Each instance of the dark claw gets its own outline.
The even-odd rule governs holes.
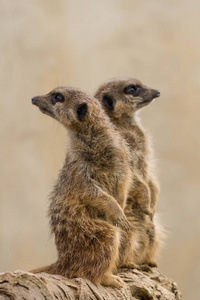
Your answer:
[[[128,230],[130,227],[130,225],[128,221],[124,218],[120,219],[121,218],[117,218],[118,223],[123,230]]]

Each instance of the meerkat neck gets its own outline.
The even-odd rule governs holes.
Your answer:
[[[131,115],[125,114],[122,115],[118,118],[112,118],[112,122],[118,127],[124,128],[126,127],[130,127],[136,125],[137,125],[141,122],[140,121],[138,117],[137,113],[135,113]]]
[[[95,122],[89,126],[86,127],[88,128],[81,128],[80,130],[74,131],[69,130],[70,142],[71,148],[76,149],[83,149],[94,154],[97,152],[99,153],[101,148],[101,152],[106,150],[104,149],[109,148],[107,147],[113,143],[109,142],[113,140],[112,134],[113,136],[114,132],[113,130],[112,132],[112,126],[110,131],[108,128],[105,123],[105,122],[101,124],[101,125],[97,127],[95,123]]]

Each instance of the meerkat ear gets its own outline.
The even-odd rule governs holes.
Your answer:
[[[105,94],[102,99],[103,104],[108,110],[113,111],[116,103],[116,100],[108,95]]]
[[[76,111],[78,120],[81,121],[83,121],[85,117],[88,110],[88,106],[87,103],[83,102],[85,103],[80,104],[77,109]]]

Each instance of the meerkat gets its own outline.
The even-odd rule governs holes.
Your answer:
[[[130,165],[132,172],[132,182],[128,197],[127,204],[125,210],[125,214],[131,225],[130,230],[122,235],[123,239],[121,250],[120,259],[121,263],[118,265],[132,267],[138,264],[146,263],[152,266],[156,266],[155,257],[162,239],[162,229],[158,224],[152,221],[158,196],[158,184],[153,173],[153,169],[151,165],[151,150],[148,144],[148,139],[147,135],[141,126],[137,114],[138,110],[143,107],[152,102],[154,98],[159,97],[160,92],[156,90],[148,88],[139,81],[135,79],[120,78],[108,81],[101,85],[95,94],[95,98],[99,100],[108,116],[123,139],[127,142],[131,156]],[[143,214],[149,215],[150,219]]]
[[[140,109],[152,102],[153,99],[160,96],[160,92],[157,90],[149,88],[141,83],[138,79],[119,78],[108,81],[101,85],[95,94],[95,98],[99,100],[110,119],[125,140],[128,144],[131,155],[131,160],[130,164],[134,175],[132,183],[133,187],[130,193],[135,198],[137,198],[138,203],[141,204],[141,209],[149,211],[148,206],[154,215],[159,190],[158,183],[155,178],[154,171],[152,164],[152,150],[149,144],[149,137],[142,127],[137,114]]]
[[[49,215],[51,231],[54,235],[59,259],[52,265],[30,271],[34,273],[44,272],[63,275],[69,278],[80,277],[89,279],[95,283],[100,283],[107,286],[121,287],[123,283],[119,276],[114,275],[118,259],[118,251],[120,243],[120,226],[125,232],[130,226],[123,212],[126,202],[130,181],[130,170],[127,157],[126,145],[122,143],[121,139],[101,107],[100,103],[92,97],[78,89],[59,87],[45,95],[32,98],[32,103],[39,107],[40,111],[62,123],[67,130],[69,141],[65,162],[50,197]]]

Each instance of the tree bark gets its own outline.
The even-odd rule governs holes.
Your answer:
[[[122,300],[136,300],[140,299],[145,300],[163,299],[172,300],[178,300],[182,299],[180,292],[178,291],[176,283],[162,274],[155,268],[146,267],[142,269],[119,269],[118,274],[124,281],[126,283],[124,287],[120,289],[108,287],[105,287],[99,284],[95,285],[88,280],[85,280],[81,278],[68,279],[57,275],[50,275],[45,273],[35,274],[23,271],[0,273],[0,300],[26,300],[24,299],[33,300],[53,300],[55,299],[59,300],[68,299],[73,300],[77,299],[84,300],[111,300],[115,299]]]

